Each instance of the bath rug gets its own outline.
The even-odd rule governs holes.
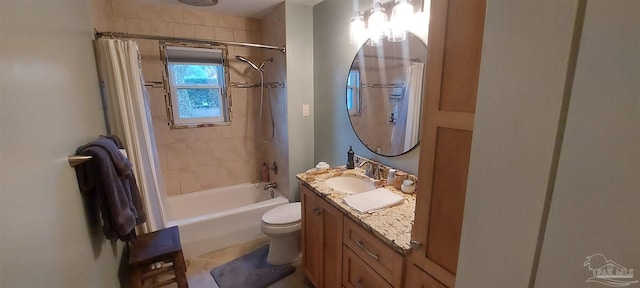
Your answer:
[[[272,265],[266,262],[269,246],[268,244],[249,253],[222,265],[212,269],[210,273],[213,277],[220,288],[264,288],[295,272],[295,267],[289,264],[281,265]]]

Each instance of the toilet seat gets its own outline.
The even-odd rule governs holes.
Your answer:
[[[301,221],[301,202],[295,202],[293,203],[285,204],[272,209],[265,213],[262,217],[262,222],[267,225],[272,226],[295,224]]]
[[[296,203],[285,204],[272,209],[265,213],[262,217],[262,232],[268,235],[292,233],[301,229],[301,202],[294,202]]]
[[[267,224],[263,222],[261,226],[262,232],[267,235],[273,236],[274,235],[278,235],[290,233],[299,231],[301,228],[301,221],[298,222],[290,224],[278,225],[273,225]]]

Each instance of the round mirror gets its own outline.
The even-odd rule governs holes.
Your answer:
[[[423,41],[412,33],[407,33],[407,40],[399,42],[391,42],[384,40],[380,46],[371,46],[366,43],[360,48],[353,61],[347,78],[346,97],[346,104],[352,128],[362,143],[371,151],[382,156],[398,156],[411,150],[418,145],[422,110],[423,88],[427,48]]]

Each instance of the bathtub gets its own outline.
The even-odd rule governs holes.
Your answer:
[[[190,259],[209,252],[260,238],[265,236],[261,231],[261,218],[264,213],[273,208],[290,202],[276,189],[272,199],[270,191],[263,191],[264,184],[258,184],[246,183],[174,196],[167,197],[166,206],[167,227],[179,226],[181,242],[185,259]]]

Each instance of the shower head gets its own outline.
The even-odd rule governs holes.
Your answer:
[[[264,60],[259,66],[254,63],[248,59],[242,56],[237,55],[236,58],[237,59],[248,64],[256,70],[264,72],[263,68],[266,62],[273,62],[273,58],[271,57]]]
[[[262,66],[259,67],[254,63],[248,59],[242,56],[238,56],[240,55],[236,56],[236,59],[246,63],[248,64],[255,69],[259,71],[261,71]]]
[[[260,64],[259,68],[262,72],[263,70],[264,72],[263,68],[266,62],[273,62],[273,58],[271,57],[266,59],[261,63],[261,66]]]

